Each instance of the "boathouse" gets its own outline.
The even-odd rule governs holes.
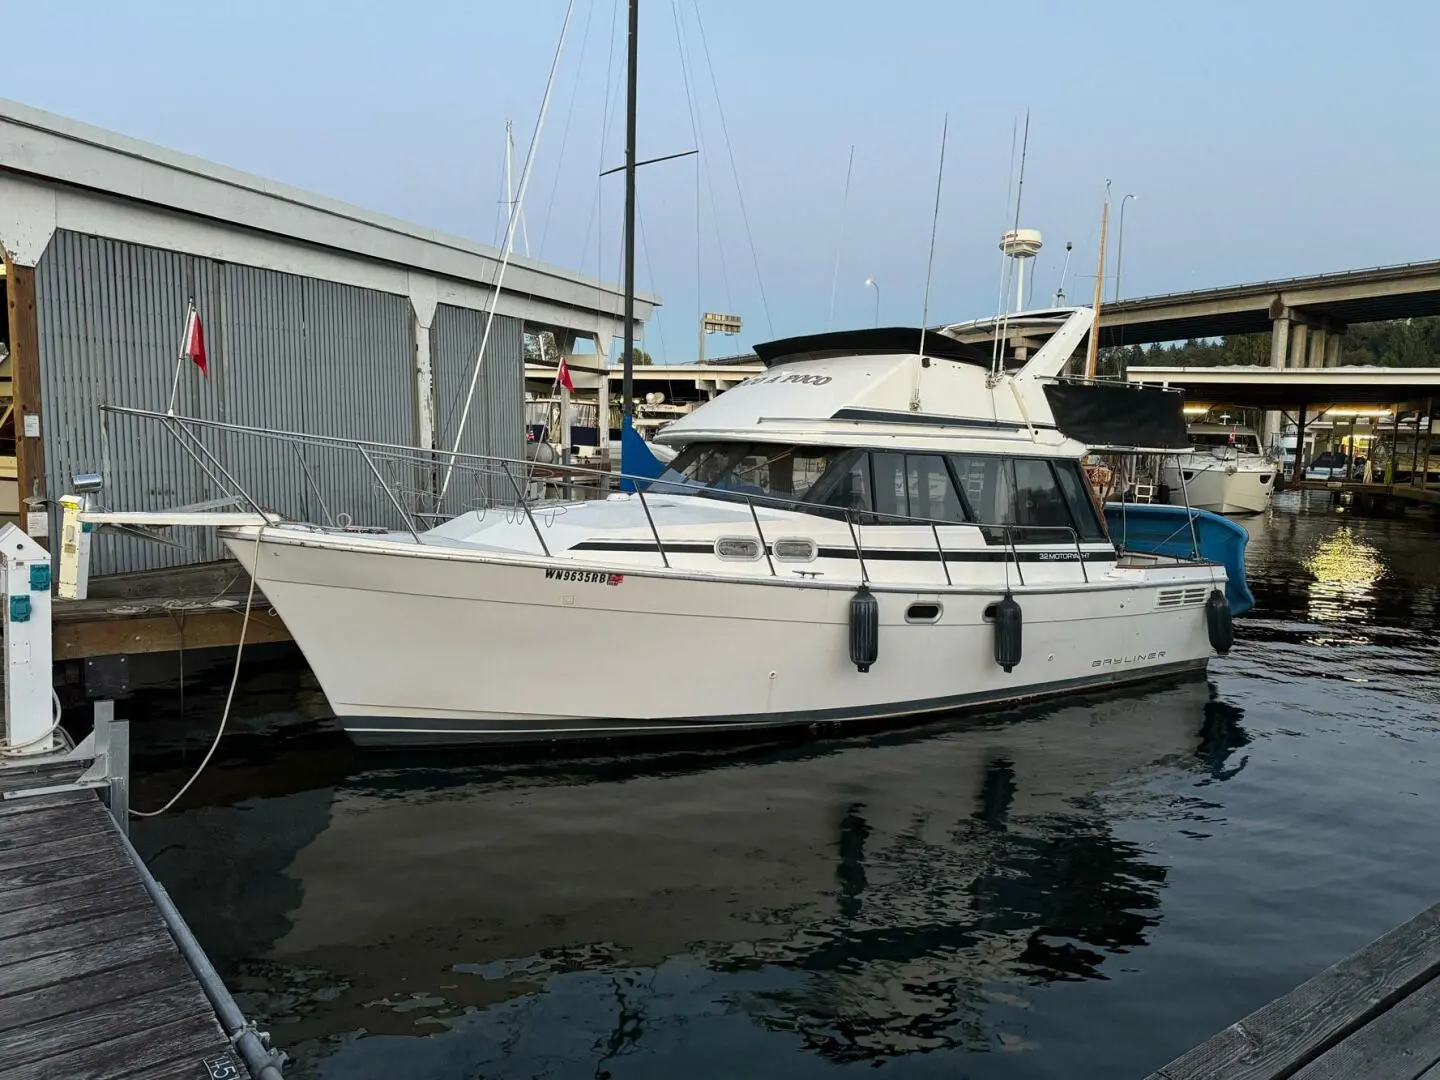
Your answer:
[[[104,404],[166,410],[190,301],[203,324],[209,375],[183,370],[176,409],[181,414],[238,424],[449,450],[476,365],[488,311],[496,312],[461,450],[484,455],[523,456],[524,336],[550,330],[563,353],[588,338],[603,355],[623,330],[623,295],[617,286],[513,254],[497,297],[500,251],[0,99],[0,232],[6,301],[0,340],[0,515],[14,514],[42,543],[58,529],[54,503],[77,471],[102,473],[104,503],[136,508],[202,501],[208,492],[199,471],[159,425],[121,422],[99,411]],[[210,539],[176,547],[107,532],[97,538],[91,561],[96,575],[213,559],[219,552]],[[252,440],[230,440],[231,466],[281,500],[305,478]],[[658,301],[642,295],[636,303],[637,331]]]

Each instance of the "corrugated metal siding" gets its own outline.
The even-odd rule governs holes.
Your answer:
[[[460,450],[467,453],[521,459],[524,451],[523,356],[523,323],[517,319],[496,315]],[[437,446],[444,451],[452,447],[484,333],[486,313],[442,304],[437,307],[430,330],[432,368],[436,395]],[[448,513],[458,513],[470,506],[514,502],[514,488],[501,473],[488,478],[456,473],[444,509]]]
[[[219,268],[216,365],[225,388],[222,400],[225,421],[248,426],[413,446],[415,442],[412,375],[413,335],[408,298],[328,282],[228,264]],[[226,437],[235,476],[258,500],[288,516],[324,523],[327,514],[346,514],[358,524],[400,527],[398,515],[369,470],[353,451],[305,446],[303,468],[297,445],[230,434]]]
[[[197,501],[218,495],[191,460],[158,425],[101,415],[99,405],[115,404],[164,410],[168,402],[187,298],[193,292],[199,304],[206,305],[212,290],[210,267],[200,260],[168,252],[58,231],[35,269],[47,490],[55,496],[67,490],[73,472],[96,470],[106,474],[105,505],[150,510]],[[92,550],[92,573],[155,568],[220,557],[215,539],[196,531],[175,537],[181,550],[107,530],[97,535]],[[58,515],[52,513],[51,536],[57,535]]]
[[[48,490],[64,492],[74,471],[99,470],[106,474],[105,504],[130,509],[156,509],[213,497],[220,493],[158,424],[100,415],[96,407],[108,403],[163,410],[167,407],[187,298],[193,294],[204,321],[212,371],[208,383],[191,368],[182,372],[178,413],[242,424],[414,445],[413,341],[409,301],[403,297],[61,231],[57,232],[36,269]],[[209,446],[258,499],[286,514],[322,521],[325,517],[294,449],[251,437],[210,435]],[[361,461],[336,451],[309,449],[306,462],[332,514],[345,511],[358,523],[397,525],[395,512]],[[197,531],[178,536],[186,548],[178,550],[104,530],[92,551],[93,574],[161,567],[220,557],[219,544]]]

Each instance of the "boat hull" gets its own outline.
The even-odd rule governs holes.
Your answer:
[[[1196,468],[1185,467],[1185,491],[1182,492],[1179,469],[1168,464],[1162,476],[1169,489],[1169,502],[1173,505],[1184,505],[1188,493],[1188,504],[1193,508],[1226,515],[1262,514],[1270,508],[1273,496],[1275,468],[1260,470],[1244,468],[1230,471],[1219,465]]]
[[[485,556],[397,544],[350,545],[268,529],[257,543],[253,530],[230,530],[226,542],[248,568],[304,652],[340,722],[357,743],[368,746],[444,745],[659,734],[670,732],[896,719],[1200,671],[1211,655],[1202,598],[1225,573],[1214,566],[1128,572],[1089,570],[1096,584],[1015,587],[1024,618],[1022,662],[1007,674],[994,661],[994,628],[984,614],[1002,590],[876,587],[880,613],[879,658],[868,673],[859,672],[849,656],[849,612],[856,585],[779,579],[735,580]],[[916,602],[939,606],[939,621],[908,621]],[[1165,590],[1187,593],[1186,606],[1161,606]]]

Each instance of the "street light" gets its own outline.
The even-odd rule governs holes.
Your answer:
[[[867,287],[875,288],[875,303],[874,326],[878,327],[880,308],[880,288],[877,281],[872,278],[866,278],[864,284]]]
[[[1139,197],[1134,194],[1126,194],[1122,200],[1119,215],[1119,225],[1117,245],[1115,299],[1118,303],[1120,298],[1122,262],[1123,258],[1123,245],[1125,205],[1130,200]]]

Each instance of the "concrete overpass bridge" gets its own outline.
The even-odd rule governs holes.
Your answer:
[[[1243,334],[1271,333],[1270,367],[1275,368],[1339,367],[1343,334],[1351,324],[1440,314],[1440,264],[1438,260],[1122,300],[1101,308],[1101,345],[1123,346]]]

